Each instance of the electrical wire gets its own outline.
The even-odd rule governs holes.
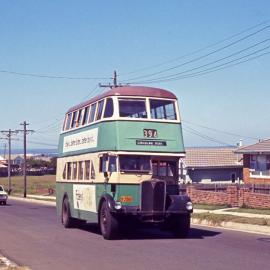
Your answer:
[[[111,79],[108,77],[81,77],[65,76],[61,76],[49,75],[30,73],[26,73],[14,71],[5,70],[1,69],[3,70],[0,70],[0,73],[4,73],[14,75],[29,77],[41,78],[54,79],[59,79],[76,80],[104,80]]]
[[[213,131],[219,133],[225,134],[233,137],[237,137],[249,139],[256,140],[256,141],[260,140],[260,138],[247,136],[240,134],[230,132],[214,128],[199,124],[186,120],[181,119],[183,120],[182,121],[185,125],[186,127],[187,123],[198,127]]]
[[[182,74],[192,71],[200,69],[204,67],[206,67],[222,61],[226,59],[230,58],[234,56],[242,53],[258,46],[269,41],[270,39],[270,38],[264,40],[254,44],[250,46],[240,50],[231,54],[213,61],[207,63],[194,68],[188,69],[181,72],[176,73],[172,75],[162,76],[164,77],[159,77],[156,79],[169,79]],[[262,49],[265,50],[269,48],[269,46],[264,48]],[[262,50],[259,50],[254,53],[260,52]]]
[[[197,136],[206,140],[209,141],[216,143],[219,145],[223,145],[228,147],[232,147],[234,145],[229,144],[229,143],[218,140],[207,135],[203,134],[196,130],[192,128],[187,127],[183,127],[183,130],[187,132]]]
[[[235,66],[257,59],[266,55],[270,54],[270,50],[266,52],[253,57],[251,57],[245,60],[240,61],[239,60],[246,58],[252,55],[256,54],[260,51],[266,50],[269,46],[267,47],[262,49],[245,56],[235,59],[217,66],[203,70],[199,72],[191,73],[183,76],[179,76],[167,79],[160,79],[146,81],[140,82],[133,82],[131,83],[137,84],[141,84],[162,82],[166,82],[179,80],[189,78],[202,76],[207,74],[212,73],[217,71],[222,70]],[[233,63],[237,61],[239,61],[240,62],[235,63]],[[229,64],[232,63],[234,64]]]
[[[160,74],[170,71],[189,64],[196,62],[209,56],[226,49],[251,37],[257,34],[270,28],[270,25],[267,25],[252,33],[241,38],[222,47],[203,55],[190,60],[185,62],[166,69],[160,70],[160,71],[149,74],[144,75],[131,78],[130,78],[124,81],[130,81],[154,76]]]
[[[156,68],[170,63],[175,62],[179,60],[196,54],[200,52],[216,46],[234,38],[241,35],[269,22],[269,20],[267,20],[253,26],[247,28],[241,31],[226,38],[211,44],[204,47],[191,52],[183,55],[176,58],[171,59],[157,64],[152,65],[129,72],[118,74],[118,76],[124,76],[136,73],[147,70]]]

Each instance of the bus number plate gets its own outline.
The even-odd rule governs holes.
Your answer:
[[[143,131],[145,139],[146,138],[154,138],[158,137],[158,134],[156,129],[144,129]]]

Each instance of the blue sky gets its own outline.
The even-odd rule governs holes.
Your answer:
[[[167,1],[129,1],[125,0],[111,1],[80,1],[2,0],[0,4],[0,70],[57,76],[80,77],[100,77],[109,79],[89,80],[74,80],[39,78],[23,76],[0,72],[0,83],[1,91],[0,106],[2,113],[0,124],[0,130],[20,128],[19,124],[25,120],[30,123],[29,128],[36,130],[35,134],[29,136],[29,147],[43,147],[41,143],[56,145],[62,117],[67,109],[88,97],[99,82],[108,83],[114,69],[118,71],[120,81],[128,81],[133,77],[142,76],[183,63],[208,53],[270,24],[270,2],[245,0]],[[255,60],[205,75],[173,81],[150,83],[145,84],[171,90],[178,96],[183,120],[185,144],[189,146],[217,146],[223,143],[234,144],[241,138],[247,144],[257,142],[247,137],[262,138],[269,138],[270,98],[269,83],[270,53]],[[247,53],[269,46],[270,28],[259,33],[213,55],[156,77],[185,71],[224,57],[262,41],[266,42],[246,52]],[[184,58],[180,57],[220,41],[260,23],[261,25],[234,38]],[[234,136],[204,128],[202,126],[238,134]],[[22,147],[22,141],[14,141],[13,147],[18,148]],[[167,61],[171,62],[152,68],[147,68]],[[0,150],[5,142],[0,140]],[[129,73],[135,70],[142,70],[136,73]],[[206,135],[211,139],[202,139]],[[213,138],[221,143],[211,141]],[[270,49],[262,51],[268,53]]]

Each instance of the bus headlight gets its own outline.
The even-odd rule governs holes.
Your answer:
[[[115,203],[114,207],[116,210],[120,210],[122,206],[121,202],[117,201],[115,201]]]
[[[188,211],[192,211],[193,207],[193,206],[192,202],[187,202],[186,204],[186,208]]]

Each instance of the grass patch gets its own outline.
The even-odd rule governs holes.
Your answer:
[[[27,176],[27,192],[28,194],[37,195],[42,195],[48,193],[48,189],[51,188],[55,190],[55,184],[56,176],[54,175],[44,175],[42,176]],[[14,193],[19,194],[23,194],[24,186],[24,180],[23,176],[12,176],[11,179],[12,194]],[[6,191],[8,190],[8,178],[6,177],[0,177],[0,185],[3,185]]]
[[[235,209],[230,209],[225,211],[228,212],[235,212],[246,213],[257,214],[270,215],[270,208],[268,209],[263,209],[247,208],[239,208]]]
[[[210,210],[215,210],[227,208],[230,206],[226,205],[216,205],[200,204],[194,204],[193,207],[194,205],[194,209]]]
[[[258,225],[265,226],[270,226],[270,219],[260,218],[252,218],[235,216],[227,214],[223,214],[203,213],[193,213],[192,216],[192,218],[196,218],[197,219],[200,221],[206,220],[210,222],[211,225],[215,225],[219,226],[224,222],[232,222],[246,224]]]

